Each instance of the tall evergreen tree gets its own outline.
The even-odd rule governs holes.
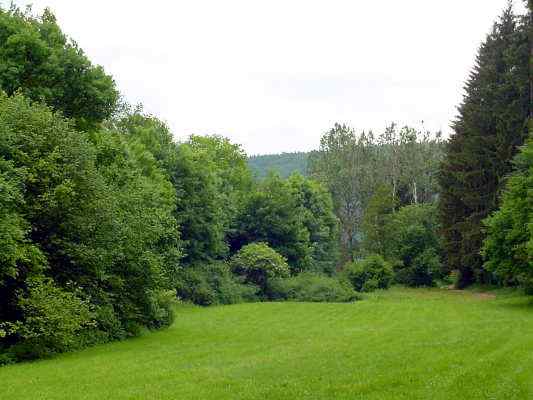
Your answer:
[[[440,212],[448,269],[460,271],[460,286],[465,286],[475,281],[485,281],[489,278],[483,269],[480,249],[484,236],[481,221],[496,208],[500,191],[505,178],[512,168],[511,161],[518,146],[522,144],[527,134],[527,120],[530,99],[528,69],[529,52],[527,20],[514,14],[510,3],[479,49],[475,66],[466,84],[466,94],[459,108],[459,115],[452,125],[454,132],[448,143],[447,153],[441,167],[439,179],[441,187]]]

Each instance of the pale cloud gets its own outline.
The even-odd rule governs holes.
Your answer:
[[[64,31],[79,43],[93,61],[104,66],[114,77],[122,93],[132,103],[142,102],[146,109],[168,122],[178,140],[190,134],[222,134],[241,144],[250,154],[313,149],[318,147],[320,135],[337,121],[347,123],[358,129],[381,131],[391,121],[419,126],[422,120],[426,128],[447,132],[462,96],[464,82],[473,64],[477,48],[506,4],[507,0],[416,0],[346,1],[246,0],[130,1],[32,0],[36,12],[47,6],[54,11]]]

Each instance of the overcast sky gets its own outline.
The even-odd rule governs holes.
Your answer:
[[[242,145],[249,154],[316,149],[321,135],[336,122],[347,123],[357,129],[380,131],[391,121],[418,126],[423,121],[426,128],[449,133],[449,124],[462,97],[464,81],[473,64],[477,49],[508,0],[348,0],[303,0],[247,0],[129,1],[109,0],[32,0],[33,9],[40,12],[46,5],[54,11],[63,30],[83,48],[93,62],[102,65],[115,79],[120,90],[130,103],[144,103],[146,110],[167,121],[178,140],[190,134],[221,134]],[[16,1],[20,6],[28,2]]]

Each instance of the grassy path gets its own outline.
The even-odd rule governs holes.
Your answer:
[[[533,307],[525,297],[510,295],[489,296],[455,291],[394,289],[353,304],[265,303],[210,308],[179,307],[175,324],[169,329],[131,340],[95,347],[82,352],[62,355],[53,359],[0,368],[0,399],[244,399],[533,399]]]

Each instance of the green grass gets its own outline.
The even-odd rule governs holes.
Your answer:
[[[271,303],[247,304],[212,308],[178,307],[176,322],[171,328],[128,341],[99,346],[81,352],[62,355],[52,359],[0,368],[0,399],[254,399],[533,399],[533,308],[526,297],[503,293],[494,298],[480,293],[437,290],[392,289],[351,304]]]

